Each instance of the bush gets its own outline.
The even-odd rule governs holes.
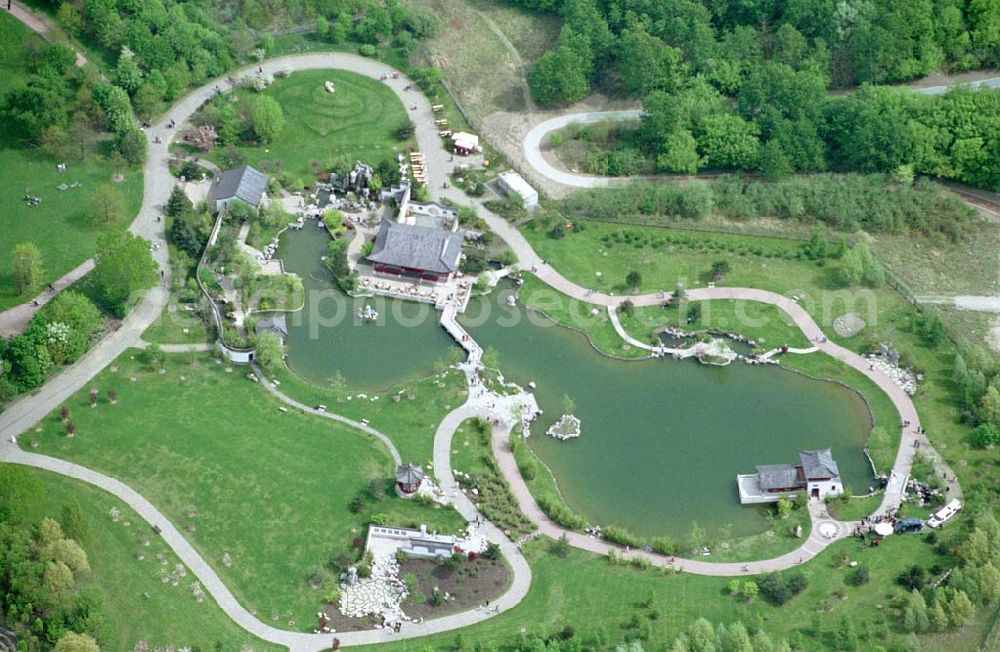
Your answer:
[[[771,573],[761,577],[757,584],[761,595],[775,605],[782,605],[799,593],[807,586],[808,580],[800,570],[785,574]]]
[[[602,529],[602,535],[605,540],[615,543],[635,548],[644,548],[646,544],[646,540],[630,532],[627,529],[614,526],[608,526]]]
[[[870,579],[870,572],[868,566],[860,565],[848,575],[847,580],[848,584],[855,586],[861,586],[867,584]]]
[[[358,51],[360,55],[367,57],[374,58],[378,56],[378,49],[375,45],[366,43],[359,46]]]
[[[572,530],[582,530],[586,525],[586,520],[575,513],[559,501],[545,496],[542,496],[537,499],[538,506],[555,522],[562,527]]]
[[[909,590],[922,590],[926,583],[926,570],[921,566],[917,564],[913,564],[897,577],[897,582],[902,586]]]

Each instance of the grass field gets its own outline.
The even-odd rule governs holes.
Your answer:
[[[472,121],[481,125],[483,118],[495,111],[519,111],[525,109],[521,79],[515,60],[499,37],[493,33],[471,3],[460,0],[421,0],[421,4],[428,6],[440,16],[443,24],[440,34],[422,44],[429,62],[440,69]]]
[[[274,98],[282,105],[285,121],[284,129],[270,146],[241,146],[237,148],[251,165],[271,173],[283,172],[310,184],[318,171],[329,171],[329,161],[343,155],[374,165],[383,160],[392,159],[411,142],[396,140],[393,131],[408,119],[408,111],[390,89],[377,80],[342,70],[314,70],[297,72],[286,78],[278,78],[264,93]],[[246,107],[256,93],[241,89],[239,107]],[[221,165],[222,149],[216,148],[208,157]],[[326,80],[334,83],[337,91],[329,94],[323,87]]]
[[[515,48],[526,65],[529,66],[549,49],[558,37],[562,21],[557,15],[529,11],[500,0],[469,0],[470,4],[494,22]]]
[[[380,513],[387,523],[412,526],[425,523],[442,531],[457,531],[463,520],[452,510],[426,508],[414,502],[396,498],[392,490],[392,460],[382,445],[362,434],[329,421],[294,411],[279,412],[279,403],[237,369],[230,370],[204,353],[170,355],[163,374],[141,368],[130,350],[68,402],[76,437],[68,438],[57,414],[46,418],[30,438],[38,442],[37,452],[66,458],[117,477],[150,499],[185,533],[246,607],[256,611],[263,620],[283,627],[311,631],[323,591],[308,587],[306,576],[316,573],[329,588],[338,580],[330,565],[344,565],[354,537],[364,537],[364,524]],[[356,494],[366,496],[366,510],[352,515],[347,506]],[[87,393],[91,387],[101,390],[99,407],[88,408]],[[111,405],[104,396],[109,388],[118,391],[118,405]],[[226,552],[233,558],[230,568],[220,562]]]
[[[254,650],[281,650],[254,638],[230,621],[208,595],[201,604],[195,599],[192,588],[194,577],[189,573],[175,585],[160,578],[173,571],[178,560],[171,551],[131,509],[110,495],[89,485],[44,471],[24,469],[41,482],[43,489],[37,501],[29,504],[32,521],[38,521],[47,516],[58,518],[63,506],[79,503],[88,526],[89,536],[81,542],[87,553],[91,571],[85,586],[96,588],[102,597],[108,621],[109,640],[103,642],[105,650],[132,650],[141,639],[156,647],[170,645],[208,650],[221,643],[224,650],[239,650],[245,645]],[[112,521],[110,514],[112,507],[122,512],[117,523]]]
[[[961,423],[956,391],[951,379],[956,347],[948,340],[931,349],[913,335],[910,320],[914,310],[891,288],[834,291],[831,277],[836,261],[822,267],[802,258],[791,257],[802,244],[795,241],[723,234],[680,232],[669,229],[588,223],[586,229],[557,240],[526,227],[525,234],[543,257],[568,278],[589,287],[611,291],[622,290],[626,273],[634,269],[642,273],[641,291],[672,290],[680,278],[690,287],[708,282],[705,276],[713,261],[725,257],[733,268],[718,285],[754,287],[801,297],[800,303],[816,320],[832,340],[855,351],[864,351],[874,343],[889,343],[902,354],[902,360],[926,377],[913,400],[929,437],[959,477],[967,494],[989,489],[993,458],[989,452],[975,449],[969,444],[969,428]],[[864,390],[865,377],[819,356],[785,356],[781,364],[812,376],[842,381],[862,391],[871,405],[877,423],[889,424],[894,440],[898,435],[898,418],[891,406],[879,408],[881,392]],[[851,309],[859,310],[868,326],[857,335],[845,339],[834,334],[831,324],[835,317]],[[625,230],[642,246],[614,244],[609,249],[601,237]],[[895,454],[895,441],[881,452],[872,451],[877,467],[886,469]],[[653,243],[669,235],[675,242],[654,247]],[[597,323],[607,339],[608,326]],[[604,271],[600,279],[593,272]]]
[[[41,250],[46,273],[41,287],[69,272],[94,254],[98,237],[105,228],[124,229],[138,211],[142,196],[142,176],[140,171],[126,172],[124,181],[114,185],[123,198],[125,218],[118,223],[99,228],[89,224],[84,215],[91,193],[101,185],[112,181],[113,169],[103,153],[90,156],[82,161],[67,161],[68,171],[60,174],[56,168],[57,161],[19,142],[0,124],[0,170],[4,171],[0,198],[0,310],[25,302],[35,295],[16,295],[11,276],[11,256],[16,244],[33,241]],[[27,74],[23,58],[25,39],[41,40],[6,12],[0,12],[0,89],[8,88]],[[25,194],[37,195],[42,201],[38,207],[28,207],[23,199]],[[80,182],[82,187],[59,191],[58,185]],[[99,149],[104,153],[109,144],[103,143]]]
[[[485,622],[463,630],[461,639],[510,651],[520,635],[555,636],[567,623],[572,625],[585,650],[609,650],[626,637],[644,636],[643,647],[647,650],[667,650],[675,636],[700,616],[714,623],[741,621],[748,627],[763,627],[773,639],[786,638],[796,650],[836,650],[830,637],[845,615],[851,618],[857,631],[866,637],[860,647],[867,650],[899,640],[902,634],[889,603],[902,592],[894,578],[913,562],[929,566],[943,561],[921,537],[891,537],[878,549],[862,546],[853,540],[838,542],[816,559],[800,567],[810,581],[804,592],[780,608],[760,598],[748,604],[727,594],[728,579],[637,570],[609,565],[605,559],[572,549],[564,558],[548,552],[552,543],[544,537],[524,547],[532,567],[533,583],[526,599],[515,608]],[[455,633],[364,649],[400,652],[456,649]],[[839,550],[871,569],[871,583],[858,589],[844,584],[849,569],[835,566],[833,560]],[[987,621],[981,619],[947,639],[948,646],[927,649],[972,649],[952,646],[982,635]],[[643,605],[652,596],[653,608]]]
[[[207,324],[205,319],[195,313],[186,311],[187,304],[171,301],[160,316],[142,335],[143,340],[150,343],[163,344],[195,344],[215,341],[215,329]]]
[[[287,369],[283,369],[273,376],[279,380],[281,391],[307,405],[326,404],[329,410],[356,420],[368,419],[372,427],[387,435],[392,439],[404,460],[423,465],[432,463],[434,434],[447,413],[464,403],[467,394],[464,373],[451,369],[429,378],[404,383],[381,394],[378,400],[370,400],[375,394],[367,391],[368,400],[357,400],[358,392],[349,388],[339,389],[318,387],[306,381]],[[397,395],[402,396],[398,402],[392,398]]]

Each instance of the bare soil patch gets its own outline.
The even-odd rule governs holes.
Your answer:
[[[466,560],[458,567],[423,559],[408,559],[400,565],[400,576],[404,582],[416,580],[415,587],[403,605],[403,611],[413,619],[431,619],[483,606],[503,593],[510,581],[510,573],[503,561],[478,557],[473,560]],[[435,589],[443,597],[438,606],[432,605]]]

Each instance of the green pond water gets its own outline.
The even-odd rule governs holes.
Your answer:
[[[861,447],[870,428],[870,413],[860,396],[836,383],[815,380],[772,366],[707,367],[695,362],[669,359],[626,361],[610,359],[595,352],[582,335],[505,304],[506,289],[473,300],[461,321],[483,346],[496,348],[505,377],[522,385],[538,383],[534,392],[544,412],[532,426],[531,447],[552,470],[569,505],[595,523],[623,526],[640,535],[685,537],[695,521],[714,535],[726,525],[735,537],[760,532],[768,526],[758,508],[739,505],[735,476],[763,463],[796,463],[798,448],[832,447],[845,484],[861,491],[872,481]],[[279,251],[287,269],[302,276],[307,295],[307,309],[289,319],[289,364],[296,373],[320,385],[339,371],[352,389],[378,389],[433,372],[433,362],[445,357],[454,344],[437,322],[438,314],[427,305],[383,299],[367,300],[381,314],[377,323],[360,323],[355,314],[366,302],[330,290],[332,280],[320,261],[328,241],[327,234],[308,221],[304,230],[283,234]],[[583,427],[581,438],[561,443],[543,433],[562,413],[563,397],[571,397]]]
[[[862,397],[838,384],[810,379],[778,367],[735,364],[725,367],[704,366],[697,362],[668,359],[621,361],[597,354],[581,334],[549,324],[535,314],[530,321],[522,308],[508,308],[499,292],[471,306],[462,319],[481,346],[496,348],[504,375],[525,387],[530,380],[543,413],[531,426],[530,446],[552,470],[567,504],[597,524],[623,526],[640,535],[686,537],[695,521],[713,534],[726,525],[736,537],[764,531],[768,525],[757,507],[739,505],[735,476],[763,463],[798,463],[797,449],[831,446],[846,485],[861,491],[871,484],[871,472],[861,447],[870,429],[870,413]],[[581,420],[581,438],[562,442],[543,433],[560,417],[567,394],[575,404],[574,412]],[[489,302],[491,318],[481,320],[479,311]]]
[[[312,221],[308,221],[301,231],[286,231],[281,237],[278,254],[282,259],[286,270],[302,277],[307,304],[303,311],[288,316],[288,362],[293,371],[313,384],[324,385],[339,372],[350,389],[369,390],[386,389],[398,383],[433,374],[435,361],[445,358],[456,344],[439,325],[437,312],[429,305],[377,297],[369,299],[351,298],[334,288],[332,276],[320,261],[331,238]],[[376,321],[362,321],[356,315],[368,303],[380,314]]]

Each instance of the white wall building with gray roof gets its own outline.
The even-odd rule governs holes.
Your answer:
[[[220,212],[234,201],[238,200],[256,209],[260,207],[266,199],[266,191],[269,177],[248,165],[227,170],[220,175],[212,196],[216,213]]]

